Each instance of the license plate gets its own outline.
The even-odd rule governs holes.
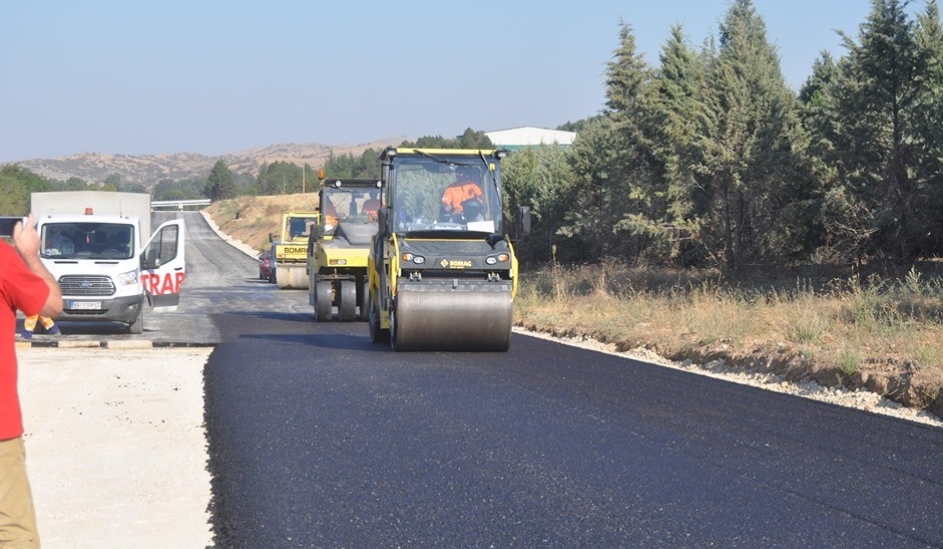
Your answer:
[[[101,310],[101,301],[72,301],[69,308],[75,310]]]

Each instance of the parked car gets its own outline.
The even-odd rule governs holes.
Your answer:
[[[274,272],[274,263],[272,260],[272,253],[270,249],[263,252],[259,255],[259,280],[266,280],[269,282],[273,282],[275,277]]]

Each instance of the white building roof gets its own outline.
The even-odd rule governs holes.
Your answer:
[[[555,144],[565,146],[571,145],[576,136],[576,132],[571,132],[532,127],[521,127],[504,130],[494,131],[485,133],[496,147],[505,148],[513,148],[525,146],[533,146],[542,144],[551,145]]]

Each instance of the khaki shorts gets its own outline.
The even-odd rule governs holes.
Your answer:
[[[32,496],[27,476],[25,460],[25,448],[21,437],[0,441],[0,549],[38,549],[40,545]]]

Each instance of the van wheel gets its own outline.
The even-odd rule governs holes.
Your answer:
[[[137,318],[129,324],[129,334],[136,335],[143,334],[143,309],[138,314]]]

